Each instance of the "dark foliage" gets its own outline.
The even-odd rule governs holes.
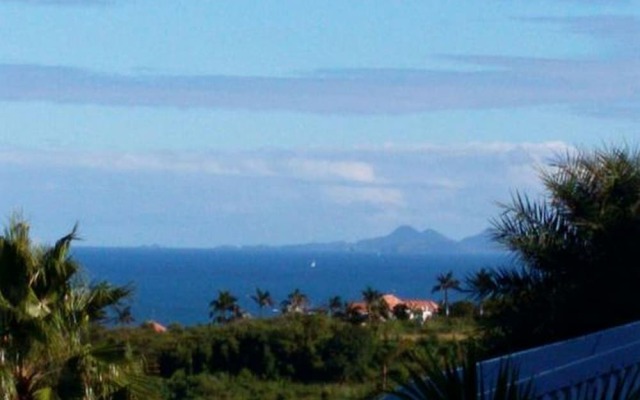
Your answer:
[[[274,320],[245,320],[219,326],[204,326],[185,329],[174,328],[163,334],[156,334],[150,331],[138,330],[127,331],[130,342],[144,344],[149,351],[146,356],[155,366],[158,374],[164,378],[169,378],[180,370],[188,375],[226,373],[234,376],[246,371],[258,378],[272,380],[285,379],[304,383],[367,380],[366,371],[373,363],[378,341],[374,332],[366,327],[356,326],[321,315],[311,316],[294,314]]]
[[[495,382],[487,382],[491,386],[486,388],[477,365],[478,360],[475,350],[471,348],[461,357],[451,353],[442,358],[429,354],[425,356],[412,355],[413,364],[408,366],[409,372],[409,380],[401,381],[399,386],[390,392],[392,398],[402,400],[522,400],[535,399],[533,382],[519,383],[519,376],[518,369],[507,360],[501,364]]]
[[[506,268],[490,270],[491,281],[487,283],[485,277],[471,277],[469,281],[481,284],[476,290],[476,298],[485,298],[488,290],[492,303],[492,312],[487,320],[495,345],[504,350],[527,347],[587,333],[634,320],[640,319],[640,304],[634,299],[640,284],[640,154],[627,148],[611,148],[591,152],[565,156],[541,174],[546,190],[546,198],[535,201],[516,193],[511,204],[504,206],[504,212],[494,223],[494,238],[513,252],[520,267],[516,270]]]

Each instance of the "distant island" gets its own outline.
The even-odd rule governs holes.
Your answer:
[[[454,253],[463,254],[499,253],[506,251],[492,240],[490,231],[488,229],[478,234],[470,236],[458,241],[452,239],[434,230],[430,229],[419,231],[410,226],[400,226],[388,235],[361,240],[354,242],[339,241],[326,243],[312,243],[277,246],[242,246],[236,247],[226,246],[216,248],[220,250],[237,250],[266,251],[271,250],[297,252],[345,252],[383,254],[450,254]]]

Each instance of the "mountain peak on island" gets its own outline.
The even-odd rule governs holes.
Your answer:
[[[432,229],[425,229],[421,234],[422,238],[426,238],[440,239],[453,240],[448,238],[444,235],[437,231]]]
[[[420,232],[411,226],[407,225],[402,225],[397,228],[392,232],[388,235],[386,237],[408,238],[412,238],[417,236],[420,235]]]
[[[413,227],[404,225],[397,228],[389,235],[385,236],[362,240],[358,241],[352,245],[352,250],[363,252],[371,252],[392,254],[413,253],[428,253],[455,252],[456,242],[435,231],[430,229],[420,232]]]
[[[403,231],[410,232],[419,233],[419,231],[410,225],[401,225],[397,227],[392,233],[401,232],[405,232]]]

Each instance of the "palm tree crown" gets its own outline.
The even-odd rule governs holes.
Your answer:
[[[237,303],[238,299],[228,291],[224,290],[218,292],[218,297],[210,302],[210,318],[215,322],[220,324],[230,322],[241,317],[243,313]]]
[[[333,296],[328,299],[328,307],[329,313],[333,316],[339,316],[337,315],[343,314],[345,305],[341,297],[336,295],[337,296]]]
[[[271,307],[274,303],[269,291],[262,291],[261,289],[257,288],[256,287],[256,291],[255,295],[252,295],[251,298],[255,301],[258,306],[260,310],[260,314],[262,314],[262,312],[263,308],[267,306]]]
[[[309,301],[307,295],[300,291],[301,290],[297,288],[287,296],[287,299],[282,302],[283,313],[295,312],[298,313],[305,311],[308,305]]]
[[[460,290],[460,282],[452,276],[454,272],[450,271],[446,273],[439,274],[436,279],[437,279],[438,284],[433,287],[432,292],[442,291],[444,295],[445,314],[448,318],[449,314],[449,309],[448,290]]]
[[[490,271],[493,287],[491,294],[497,308],[492,314],[493,322],[511,342],[504,345],[511,347],[526,347],[574,336],[639,319],[640,304],[632,298],[640,286],[640,247],[637,242],[640,235],[640,152],[624,147],[612,147],[589,152],[575,152],[559,158],[540,174],[546,191],[544,197],[536,202],[516,192],[510,204],[503,205],[504,211],[494,222],[494,238],[514,254],[519,268],[500,268]],[[595,293],[603,294],[594,300]]]
[[[367,286],[362,292],[362,296],[366,306],[368,319],[371,321],[376,321],[387,318],[389,315],[390,310],[388,305],[384,299],[383,294],[379,291],[374,289],[370,286]]]
[[[487,268],[481,268],[480,270],[468,276],[465,280],[466,286],[465,291],[474,299],[478,302],[481,317],[484,313],[484,302],[494,291],[496,287],[495,283],[492,278],[492,275]]]

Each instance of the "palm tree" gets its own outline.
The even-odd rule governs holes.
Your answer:
[[[299,313],[305,311],[307,307],[309,302],[308,297],[297,288],[287,296],[287,299],[282,302],[282,308],[284,313],[294,312]]]
[[[453,277],[453,271],[448,271],[450,272],[439,274],[437,277],[438,284],[433,287],[432,292],[442,291],[444,295],[444,301],[443,301],[445,308],[445,314],[448,318],[449,314],[448,290],[460,290],[460,282]]]
[[[377,290],[373,289],[371,286],[367,286],[362,292],[362,296],[365,303],[367,309],[368,319],[371,321],[377,321],[381,319],[387,318],[389,314],[389,307],[383,297],[382,293]]]
[[[541,177],[545,190],[544,197],[536,201],[530,200],[527,196],[516,193],[509,204],[503,205],[503,212],[493,221],[494,239],[513,253],[519,269],[498,268],[491,271],[495,287],[491,295],[495,305],[489,322],[501,331],[505,348],[523,348],[571,337],[640,319],[640,303],[631,300],[630,293],[635,293],[640,285],[640,270],[637,265],[640,258],[640,247],[637,239],[640,235],[640,152],[626,147],[611,147],[589,152],[577,151],[558,158],[550,167],[541,171]],[[597,301],[593,301],[593,293],[603,293]]]
[[[98,345],[89,342],[91,327],[105,321],[109,310],[130,296],[132,288],[113,286],[105,282],[88,286],[80,277],[80,266],[69,254],[71,242],[76,239],[76,227],[50,247],[36,245],[31,242],[29,224],[21,217],[17,215],[12,217],[0,241],[0,339],[0,391],[6,399],[32,400],[38,398],[84,398],[105,399],[115,395],[127,395],[136,398],[148,397],[157,398],[157,394],[144,375],[144,365],[132,357],[131,349],[122,344]]]
[[[331,316],[339,316],[343,314],[344,312],[344,307],[345,305],[341,297],[336,295],[337,296],[333,296],[328,299],[328,309]]]
[[[237,303],[237,298],[228,291],[224,290],[225,291],[219,291],[218,297],[210,302],[210,317],[213,321],[213,322],[222,324],[225,323],[230,322],[241,317],[242,313],[240,308]]]
[[[117,324],[122,326],[129,325],[135,321],[135,320],[131,311],[131,305],[127,305],[125,306],[117,306],[114,310],[116,314],[115,321]]]
[[[259,308],[260,312],[260,316],[262,316],[263,308],[267,306],[271,307],[274,303],[269,291],[263,291],[257,287],[255,295],[252,295],[251,298],[255,301]]]
[[[480,316],[484,316],[484,303],[489,296],[495,291],[496,286],[491,273],[485,268],[481,268],[480,270],[468,276],[465,280],[466,286],[465,291],[470,294],[470,296],[478,302],[479,306],[479,312]]]

